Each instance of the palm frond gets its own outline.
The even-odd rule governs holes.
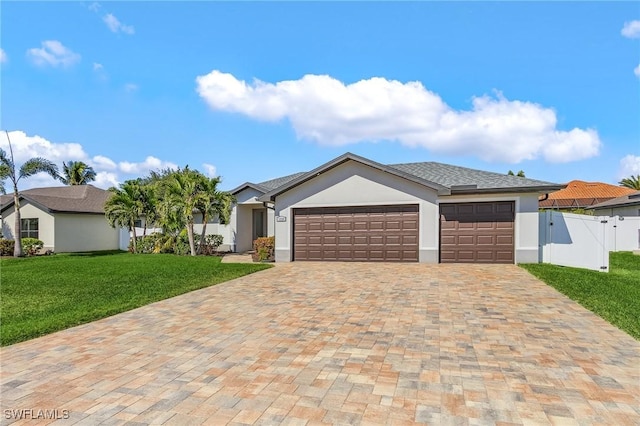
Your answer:
[[[59,179],[58,171],[58,167],[51,161],[41,157],[36,157],[28,160],[20,167],[19,175],[18,179],[29,177],[42,172],[46,173],[55,179]]]

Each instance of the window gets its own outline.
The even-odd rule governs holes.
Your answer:
[[[21,219],[21,238],[34,238],[39,239],[39,227],[38,218],[31,218],[29,219]]]
[[[134,227],[139,228],[143,227],[142,226],[142,220],[139,219],[134,221]]]

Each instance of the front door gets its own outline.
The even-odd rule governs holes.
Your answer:
[[[253,232],[252,237],[253,235],[252,241],[258,238],[266,236],[266,211],[263,209],[253,209]]]

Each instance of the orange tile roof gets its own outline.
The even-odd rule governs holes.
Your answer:
[[[549,194],[549,199],[570,199],[593,198],[617,198],[635,192],[635,190],[629,188],[598,182],[588,182],[577,180],[573,180],[567,184],[567,187],[561,190]]]
[[[539,202],[539,207],[574,208],[585,207],[593,205],[615,198],[631,194],[635,192],[635,190],[621,186],[617,186],[599,182],[588,182],[575,180],[568,183],[566,188],[549,194],[548,198]]]

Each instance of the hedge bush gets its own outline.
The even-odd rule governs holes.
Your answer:
[[[275,254],[275,237],[262,237],[255,240],[253,244],[254,253],[252,254],[252,258],[254,262],[274,261],[275,259],[274,252]]]
[[[22,238],[22,245],[24,252],[27,256],[33,256],[39,253],[42,249],[44,245],[43,241],[35,238]]]
[[[143,237],[137,237],[137,253],[143,254],[172,253],[179,255],[190,255],[190,249],[186,230],[183,230],[179,235],[175,236],[158,233],[151,234]],[[201,254],[206,255],[213,255],[217,253],[218,247],[222,244],[223,238],[221,235],[206,235]],[[196,249],[200,241],[200,235],[194,235]],[[131,241],[129,244],[129,251],[133,253],[133,246]]]
[[[0,256],[13,256],[14,254],[14,248],[15,242],[16,241],[7,239],[1,238],[0,239]]]

